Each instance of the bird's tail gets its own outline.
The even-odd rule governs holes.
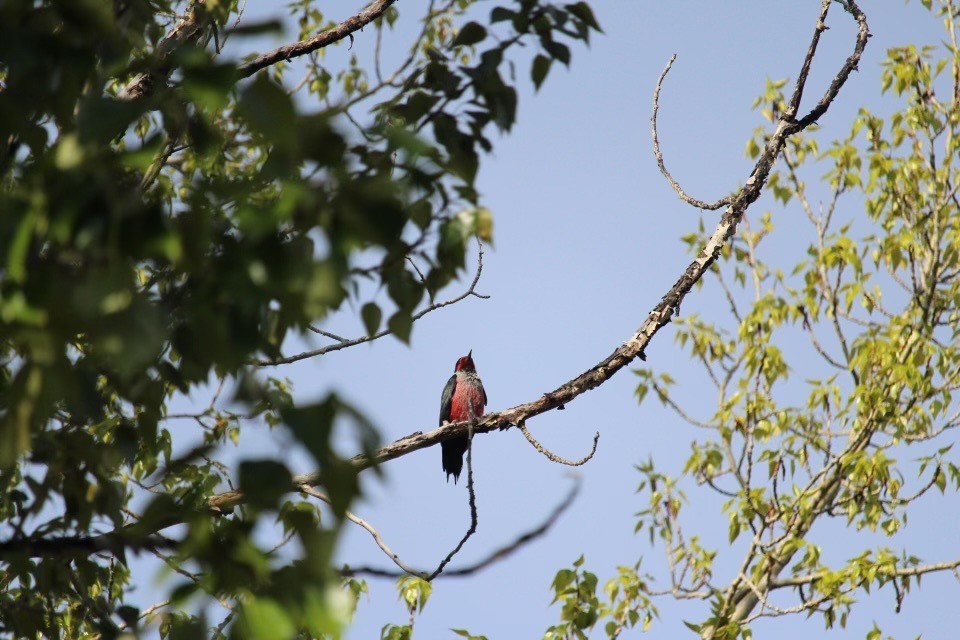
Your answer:
[[[442,451],[442,466],[447,475],[447,481],[452,474],[456,483],[462,471],[463,465],[463,457],[467,449],[468,443],[467,437],[463,436],[445,441],[441,443]]]

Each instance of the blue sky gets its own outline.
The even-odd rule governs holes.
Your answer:
[[[679,55],[661,95],[660,136],[668,167],[691,195],[712,201],[734,190],[749,174],[751,163],[744,155],[745,142],[764,121],[750,106],[768,78],[794,77],[806,50],[820,2],[647,2],[608,0],[592,3],[605,34],[594,37],[591,48],[575,47],[570,70],[555,65],[541,91],[534,95],[525,65],[518,65],[521,98],[517,125],[483,161],[478,185],[495,218],[495,246],[487,250],[480,289],[490,300],[470,299],[426,317],[415,326],[411,347],[390,338],[281,368],[275,374],[292,379],[298,398],[308,402],[335,390],[365,409],[387,441],[436,426],[440,392],[458,356],[472,350],[493,411],[534,399],[597,363],[632,334],[690,261],[680,237],[698,228],[699,212],[680,202],[658,171],[651,150],[649,120],[653,87],[672,52]],[[581,555],[603,583],[620,566],[643,560],[645,571],[665,580],[663,552],[633,532],[636,514],[647,502],[636,490],[641,477],[632,466],[652,458],[667,472],[679,474],[696,433],[652,400],[639,407],[633,394],[637,378],[626,369],[600,388],[527,424],[544,446],[571,459],[587,453],[595,430],[601,433],[596,457],[577,471],[584,485],[579,499],[546,536],[477,576],[437,581],[426,611],[416,620],[416,638],[452,638],[451,626],[496,638],[536,638],[559,617],[549,589],[554,573]],[[385,464],[385,481],[365,477],[366,496],[353,510],[372,523],[407,564],[434,567],[459,540],[469,523],[466,488],[445,483],[437,447]],[[570,488],[569,470],[542,458],[515,429],[474,440],[474,462],[480,529],[450,567],[468,564],[538,524]],[[915,2],[862,2],[874,35],[859,68],[815,134],[822,147],[847,132],[861,104],[883,113],[892,102],[879,94],[880,64],[889,46],[941,41],[940,22]],[[863,637],[875,622],[895,637],[945,638],[960,622],[954,578],[932,575],[910,594],[899,616],[889,589],[862,595],[844,636]],[[933,497],[911,516],[909,528],[894,542],[933,562],[955,556],[960,516]],[[707,416],[713,395],[703,387],[702,373],[687,362],[667,326],[647,350],[649,366],[678,378],[693,411]],[[803,104],[809,108],[853,46],[853,21],[834,5]],[[369,579],[371,595],[361,601],[349,639],[375,638],[384,624],[407,620],[391,580]],[[798,206],[780,207],[767,195],[751,208],[753,218],[770,209],[777,229],[770,246],[800,255],[812,232]],[[716,500],[703,500],[687,512],[686,526],[713,546],[726,547],[727,521]],[[681,621],[706,618],[707,604],[663,601],[651,638],[689,636]],[[389,564],[365,531],[349,528],[339,555],[350,564]],[[756,624],[755,637],[799,638],[822,632],[821,620],[794,617]],[[850,529],[823,531],[828,556],[839,561],[876,541]],[[727,314],[710,282],[687,298],[681,312],[716,319]],[[286,452],[288,437],[251,428],[235,457],[260,456],[269,448]],[[343,335],[361,335],[362,324],[348,313],[332,318],[327,328]],[[717,573],[720,584],[740,559],[735,549],[722,551]],[[307,456],[284,452],[296,472],[311,470]],[[357,56],[369,55],[370,31],[358,35]],[[401,15],[420,6],[409,0],[398,4]],[[272,8],[250,6],[250,20]],[[326,53],[331,67],[345,47]],[[705,225],[712,228],[715,214],[705,214]]]

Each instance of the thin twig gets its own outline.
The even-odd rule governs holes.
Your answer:
[[[471,420],[468,430],[467,439],[466,463],[467,469],[467,486],[469,498],[468,501],[470,509],[471,519],[471,523],[469,528],[456,546],[441,562],[438,566],[426,579],[431,581],[441,574],[446,566],[461,549],[468,539],[476,532],[478,524],[478,517],[476,503],[476,498],[473,475],[472,460],[473,420]],[[472,400],[469,406],[469,415],[473,415]]]
[[[476,573],[501,560],[505,559],[532,540],[546,533],[566,510],[571,506],[580,489],[580,483],[578,478],[574,477],[575,483],[570,492],[541,525],[521,535],[509,544],[494,551],[481,560],[460,569],[446,571],[436,577],[444,578],[469,576]],[[340,571],[341,575],[346,576],[368,575],[374,577],[397,578],[408,574],[378,568],[365,566],[351,567],[347,566]]]
[[[583,458],[574,461],[568,460],[551,452],[535,439],[526,427],[525,421],[521,421],[516,425],[526,438],[529,443],[539,452],[553,462],[569,466],[581,466],[590,460],[595,454],[600,434],[596,432],[594,438],[591,451]]]
[[[374,334],[351,339],[345,339],[313,327],[309,327],[312,331],[340,341],[335,344],[296,354],[271,360],[265,359],[254,361],[253,364],[261,367],[288,364],[377,340],[393,333],[392,329],[386,328]],[[411,317],[411,322],[415,322],[431,312],[459,302],[471,296],[483,299],[489,299],[488,295],[478,293],[476,289],[482,273],[483,265],[483,244],[477,237],[478,251],[478,266],[469,288],[456,297],[429,305]]]
[[[171,604],[171,600],[168,599],[157,603],[149,607],[145,610],[141,612],[137,619],[137,621],[143,620],[158,610]],[[131,626],[124,622],[118,626],[118,630],[122,631]]]
[[[376,529],[365,520],[357,516],[349,511],[345,511],[345,516],[350,520],[370,533],[376,543],[385,554],[406,574],[417,576],[423,578],[427,578],[427,574],[412,568],[405,564],[395,552],[393,552]],[[328,504],[333,504],[327,495],[308,485],[305,484],[300,486],[300,491],[306,494],[316,498]]]
[[[705,210],[716,210],[730,204],[732,200],[729,196],[721,199],[712,204],[690,197],[672,176],[665,166],[658,137],[657,118],[659,107],[659,97],[662,84],[666,76],[670,70],[677,56],[673,53],[657,82],[653,97],[653,108],[651,118],[651,131],[653,143],[653,149],[659,170],[664,176],[681,199],[692,206]]]
[[[221,48],[225,46],[230,36],[236,31],[239,26],[247,5],[247,0],[243,0],[239,6],[236,18],[233,24],[229,29],[225,31],[221,44]]]
[[[955,560],[916,566],[877,570],[877,578],[912,577],[936,572],[949,571],[960,568],[960,558]],[[828,575],[830,571],[821,571],[813,573],[772,580],[770,584],[770,590],[814,583]]]

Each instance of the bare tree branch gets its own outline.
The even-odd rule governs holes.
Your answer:
[[[403,573],[423,578],[427,578],[427,572],[421,572],[406,565],[395,552],[393,552],[376,529],[366,521],[349,511],[345,511],[345,516],[350,520],[370,533],[376,543],[385,554],[400,568]],[[332,504],[327,495],[307,485],[301,485],[300,490],[304,493],[320,500],[328,504]]]
[[[813,60],[822,32],[828,29],[825,22],[832,0],[822,0],[821,11],[817,21],[813,37],[808,48],[808,52],[804,61],[794,88],[794,92],[788,104],[785,116],[791,119],[795,117],[799,108],[805,86]]]
[[[659,97],[662,84],[666,76],[670,70],[677,56],[673,53],[659,78],[654,93],[651,120],[651,131],[653,143],[653,149],[659,170],[667,180],[678,195],[683,201],[697,208],[707,210],[716,210],[724,206],[729,205],[731,201],[730,197],[725,197],[712,204],[693,198],[687,194],[666,168],[663,158],[658,137],[657,118],[659,107]]]
[[[336,25],[308,39],[280,47],[258,57],[238,67],[239,77],[247,77],[268,66],[313,52],[348,37],[382,15],[397,0],[374,0],[359,12]]]
[[[531,541],[546,533],[566,510],[572,505],[580,490],[580,481],[575,477],[575,484],[563,501],[557,506],[540,526],[523,534],[509,544],[496,550],[481,560],[463,568],[444,572],[438,576],[447,578],[469,576],[485,569],[495,563],[508,557]],[[408,574],[366,566],[351,567],[347,566],[340,570],[341,575],[347,576],[366,575],[377,577],[397,578]]]
[[[476,498],[473,475],[472,457],[473,424],[472,420],[469,424],[467,439],[468,442],[466,455],[468,499],[470,509],[471,519],[471,523],[465,534],[456,546],[441,562],[438,566],[426,579],[431,581],[443,572],[445,567],[462,548],[468,539],[476,532],[478,524],[478,516],[476,504]],[[470,405],[469,414],[473,415],[473,407],[471,401]]]
[[[466,454],[467,478],[467,484],[471,517],[471,523],[467,531],[452,551],[444,558],[433,572],[420,571],[405,564],[386,544],[379,533],[373,526],[349,511],[345,511],[346,517],[369,532],[383,552],[404,572],[396,575],[410,575],[431,581],[441,574],[446,566],[461,549],[468,539],[476,532],[478,524],[478,514],[476,506],[476,497],[473,478],[472,457],[472,429],[468,436],[468,444]],[[322,500],[328,504],[333,504],[326,495],[306,484],[299,487],[302,492]],[[387,572],[378,570],[376,575],[386,575]],[[343,575],[354,575],[350,572]],[[368,568],[367,572],[375,571]]]
[[[821,116],[825,114],[843,86],[848,79],[851,72],[858,69],[860,59],[868,41],[871,36],[865,15],[854,0],[837,0],[856,21],[858,29],[854,51],[846,60],[815,107],[795,124],[790,130],[791,135],[804,129],[817,121]],[[813,43],[803,65],[807,67],[815,54],[816,44],[822,31],[821,25],[824,21],[826,16],[825,12],[821,12],[821,17],[818,21]]]
[[[575,461],[568,460],[551,452],[535,439],[526,427],[522,420],[517,426],[529,442],[535,449],[553,462],[569,466],[581,466],[590,460],[595,454],[600,434],[596,431],[591,451],[584,457]]]

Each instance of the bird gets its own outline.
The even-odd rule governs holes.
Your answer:
[[[471,351],[456,361],[454,373],[447,382],[442,392],[439,424],[450,423],[472,420],[483,415],[487,399],[486,393],[476,370]],[[464,435],[449,439],[441,442],[442,452],[442,466],[447,475],[447,482],[452,474],[456,484],[463,467],[463,457],[468,447],[468,437]]]

